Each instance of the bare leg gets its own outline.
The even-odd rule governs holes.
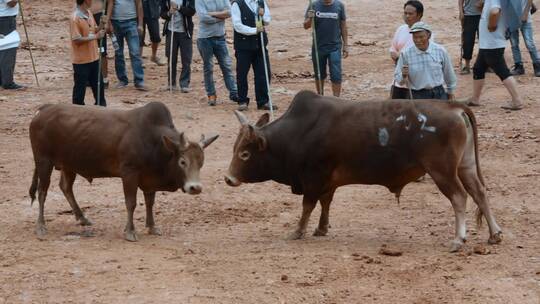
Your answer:
[[[485,83],[485,79],[479,79],[473,81],[473,95],[470,101],[469,100],[469,105],[476,106],[480,105],[480,97]]]
[[[102,74],[104,79],[107,79],[108,77],[108,60],[107,56],[103,55],[102,58]]]
[[[46,230],[44,216],[44,204],[46,199],[47,193],[50,183],[50,179],[52,172],[53,168],[53,164],[48,161],[43,161],[37,164],[38,168],[39,179],[38,190],[39,212],[38,218],[35,231],[38,238],[45,236],[47,231]]]
[[[503,83],[506,88],[510,94],[512,98],[512,103],[508,106],[515,107],[520,107],[522,106],[522,102],[521,98],[517,89],[517,83],[514,77],[511,76],[504,80]]]
[[[136,178],[131,176],[123,177],[123,186],[124,190],[125,200],[127,211],[127,221],[125,229],[125,238],[126,240],[134,242],[138,240],[138,238],[134,227],[133,218],[134,213],[136,206],[137,185]]]
[[[160,43],[154,43],[154,41],[151,45],[152,51],[152,56],[151,58],[155,60],[157,59],[157,52],[159,44]]]
[[[329,211],[330,205],[332,201],[334,193],[335,193],[335,189],[333,189],[333,190],[325,194],[320,198],[321,208],[321,214],[319,223],[318,228],[316,228],[313,235],[316,236],[326,236],[328,232],[329,224]]]
[[[89,226],[93,224],[86,218],[83,213],[76,201],[73,191],[73,184],[76,178],[76,174],[72,172],[61,171],[60,187],[71,207],[75,216],[77,221],[79,221],[81,226]]]
[[[333,95],[336,97],[340,97],[341,93],[342,87],[341,83],[332,83],[332,87]]]
[[[145,199],[146,211],[146,226],[148,229],[148,233],[151,235],[161,235],[161,232],[159,228],[155,227],[155,224],[153,214],[153,207],[155,200],[155,192],[148,192],[150,193],[145,192],[144,195]]]
[[[317,203],[317,199],[309,198],[305,195],[304,194],[303,201],[303,207],[301,219],[300,219],[297,230],[290,235],[289,238],[291,240],[295,240],[303,238],[305,235],[310,216]]]

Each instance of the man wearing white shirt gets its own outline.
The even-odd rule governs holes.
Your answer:
[[[501,0],[486,0],[484,4],[479,27],[479,52],[473,70],[473,76],[474,80],[473,87],[473,96],[468,102],[468,106],[479,106],[480,96],[485,83],[485,74],[488,68],[492,68],[495,73],[500,79],[512,97],[512,100],[506,105],[501,107],[509,110],[518,110],[522,109],[522,102],[517,89],[517,82],[512,76],[508,68],[504,57],[504,53],[507,42],[506,43],[505,33],[508,27],[504,14],[510,13],[503,11],[501,4]]]
[[[23,89],[23,86],[16,84],[13,79],[16,57],[17,47],[4,50],[0,50],[0,84],[4,89],[13,90]],[[18,0],[0,0],[0,39],[16,30],[16,19],[19,9]]]
[[[266,85],[264,61],[263,52],[266,56],[266,60],[268,65],[268,76],[270,79],[270,67],[267,48],[268,38],[263,26],[270,24],[271,16],[266,1],[262,0],[234,0],[232,3],[231,14],[234,31],[234,42],[235,56],[237,60],[237,80],[239,104],[239,111],[246,111],[249,103],[248,92],[248,81],[247,77],[251,66],[253,66],[255,82],[255,88],[257,107],[260,110],[270,110],[268,90]],[[265,47],[263,51],[261,46],[260,33],[262,33]],[[262,17],[262,22],[256,21]]]

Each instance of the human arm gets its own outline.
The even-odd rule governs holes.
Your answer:
[[[528,1],[524,9],[523,13],[521,17],[521,21],[523,22],[527,22],[529,17],[529,13],[530,13],[533,2],[533,0],[528,0]]]
[[[112,15],[114,5],[114,1],[107,1],[106,14],[109,18],[113,16]],[[112,22],[107,22],[107,25],[106,32],[110,34],[114,31],[113,30]]]
[[[403,55],[399,56],[397,62],[394,73],[394,81],[402,85],[404,84],[404,79],[407,77],[404,77],[403,72],[404,65],[403,60]]]
[[[142,3],[142,0],[135,0],[137,15],[137,28],[139,35],[141,35],[143,31],[143,25],[144,25],[143,21],[144,15]]]
[[[308,8],[305,15],[305,19],[303,23],[303,26],[306,30],[311,28],[315,16],[315,12],[313,9],[313,7],[308,7]]]
[[[499,18],[501,17],[501,8],[499,7],[492,7],[490,11],[488,21],[488,29],[490,32],[494,32],[497,30]]]
[[[250,36],[255,35],[258,33],[256,27],[250,27],[243,24],[241,18],[241,14],[240,9],[237,3],[236,2],[232,4],[231,11],[231,16],[233,27],[235,31],[241,34]]]
[[[347,58],[349,54],[348,47],[348,30],[346,20],[342,20],[340,24],[343,43],[343,58]]]
[[[447,51],[445,49],[443,59],[443,73],[445,82],[447,86],[447,90],[449,95],[449,100],[453,100],[454,93],[457,86],[457,79],[453,66],[451,59]]]
[[[459,12],[459,18],[463,26],[464,18],[464,0],[458,0]]]
[[[102,29],[97,32],[97,34],[95,34],[91,32],[87,36],[83,36],[80,30],[76,20],[70,20],[70,33],[71,39],[75,44],[80,45],[87,42],[100,39],[105,35],[105,31]]]
[[[197,15],[200,21],[201,22],[207,24],[214,24],[220,21],[220,20],[213,15],[213,13],[208,12],[204,1],[198,1],[195,3]]]
[[[263,23],[265,26],[270,24],[271,20],[271,16],[269,8],[265,0],[264,2],[264,8],[261,15],[261,7],[259,10],[259,16],[261,16],[262,14]]]

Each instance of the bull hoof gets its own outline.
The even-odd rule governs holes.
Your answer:
[[[128,231],[126,232],[125,233],[125,239],[128,241],[132,242],[136,242],[138,241],[138,237],[135,231]]]
[[[79,224],[82,226],[92,226],[93,224],[90,220],[83,216],[79,220]]]
[[[451,243],[450,248],[450,252],[453,253],[460,251],[464,244],[463,241],[459,240],[453,240]]]
[[[489,240],[488,238],[488,243],[491,244],[498,244],[502,242],[503,236],[502,231],[500,231],[490,236]]]
[[[295,231],[289,235],[287,239],[290,240],[296,240],[303,239],[305,235],[305,232],[299,231]]]
[[[38,224],[36,227],[35,232],[36,236],[41,239],[45,237],[47,233],[47,230],[44,224]]]
[[[161,236],[162,234],[161,230],[158,228],[156,227],[152,227],[148,229],[148,234],[151,235]]]
[[[315,236],[319,237],[326,236],[328,232],[328,230],[327,229],[323,230],[318,228],[316,228],[313,234],[313,236]]]

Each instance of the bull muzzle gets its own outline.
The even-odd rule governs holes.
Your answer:
[[[193,182],[189,182],[185,184],[183,188],[184,192],[192,195],[196,195],[201,193],[202,191],[202,187],[201,183]]]
[[[234,177],[229,174],[224,177],[226,184],[232,187],[237,187],[241,185],[241,183],[238,179]]]

